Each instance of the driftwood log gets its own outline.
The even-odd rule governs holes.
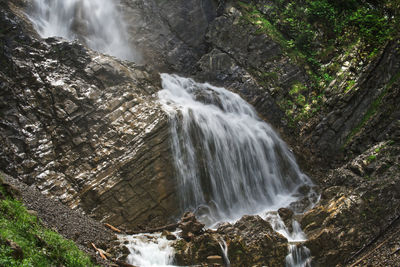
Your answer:
[[[119,229],[107,223],[103,224],[108,228],[115,232],[120,233],[121,233],[123,232]]]

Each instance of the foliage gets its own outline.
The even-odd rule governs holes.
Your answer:
[[[322,96],[325,89],[335,79],[344,81],[343,93],[347,93],[358,87],[353,77],[347,77],[343,73],[339,55],[345,55],[348,62],[355,63],[352,67],[357,66],[359,61],[364,66],[378,55],[384,45],[399,31],[400,19],[400,0],[386,0],[382,1],[368,0],[363,1],[357,0],[273,0],[269,1],[249,1],[245,3],[238,1],[238,6],[241,10],[243,15],[243,21],[258,26],[258,33],[267,34],[280,45],[285,53],[300,66],[304,66],[310,79],[307,83],[308,88],[299,94],[290,93],[283,99],[279,99],[281,108],[285,111],[289,118],[296,120],[306,119],[320,109]],[[263,82],[267,83],[272,79],[267,79],[267,74],[257,71],[261,75],[255,75]],[[376,109],[376,102],[369,115]]]
[[[24,206],[18,201],[8,197],[0,202],[0,266],[84,266],[94,266],[89,257],[79,250],[73,242],[65,239],[55,232],[45,228],[39,223],[37,218],[29,214]],[[4,241],[9,240],[14,242],[21,248],[24,255],[22,259],[15,259],[12,255],[12,249]],[[4,187],[0,186],[0,192],[5,195]]]

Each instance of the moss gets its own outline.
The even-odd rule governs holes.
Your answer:
[[[377,156],[375,155],[370,155],[367,159],[368,162],[371,162],[376,160]]]
[[[356,82],[353,80],[349,80],[348,82],[347,80],[347,85],[344,91],[344,93],[346,93],[352,90],[355,86]]]

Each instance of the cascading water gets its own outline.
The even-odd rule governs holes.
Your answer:
[[[130,249],[130,254],[127,259],[128,263],[137,265],[138,266],[153,267],[157,267],[172,266],[169,264],[173,261],[174,249],[168,244],[172,241],[169,241],[159,233],[157,234],[142,234],[130,236],[121,236],[120,238],[126,245]]]
[[[289,253],[286,257],[286,267],[311,267],[311,255],[309,249],[301,244],[303,242],[307,239],[299,224],[296,220],[292,220],[292,230],[290,231],[277,213],[268,213],[265,218],[266,220],[270,222],[274,230],[279,233],[286,237],[289,243]]]
[[[267,213],[288,205],[299,198],[298,189],[303,185],[313,185],[309,178],[301,172],[292,153],[288,149],[285,144],[269,126],[259,118],[253,108],[239,96],[225,89],[195,82],[191,79],[183,78],[176,75],[161,74],[163,90],[159,92],[159,98],[164,109],[171,117],[172,148],[176,167],[182,210],[195,210],[199,219],[211,227],[221,221],[234,221],[246,214],[267,214],[265,219],[269,221],[275,230],[285,236],[289,242],[289,254],[286,259],[286,266],[291,267],[307,267],[311,265],[310,254],[307,248],[298,244],[307,240],[297,221],[294,221],[290,232],[277,213]],[[225,262],[229,262],[226,243],[221,241],[221,249],[225,258]]]
[[[233,221],[245,214],[255,214],[268,210],[276,210],[281,207],[285,207],[297,199],[295,195],[299,187],[305,184],[311,184],[310,179],[300,171],[293,155],[271,127],[259,118],[253,108],[239,96],[223,88],[197,83],[190,79],[179,77],[175,75],[161,74],[163,90],[159,92],[159,97],[164,109],[171,115],[172,146],[179,184],[179,192],[182,206],[182,210],[195,210],[199,218],[209,226],[221,221]]]
[[[40,35],[45,38],[55,36],[66,38],[68,40],[73,40],[77,39],[84,43],[89,47],[97,51],[114,56],[121,59],[133,61],[137,61],[139,58],[135,51],[129,43],[126,32],[126,28],[113,0],[33,0],[33,7],[29,16],[34,26]]]

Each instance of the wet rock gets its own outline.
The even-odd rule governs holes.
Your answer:
[[[292,225],[293,216],[294,214],[293,210],[286,208],[280,208],[278,211],[278,213],[284,223],[289,230],[291,232],[293,228]]]
[[[299,186],[298,192],[303,195],[305,196],[310,193],[311,187],[308,185],[304,185],[300,187]]]
[[[217,258],[220,264],[220,259],[223,259],[222,251],[220,245],[224,240],[227,244],[229,260],[237,266],[283,266],[287,252],[287,239],[274,231],[269,223],[258,216],[245,216],[233,225],[226,223],[220,225],[216,231],[208,230],[198,236],[194,236],[189,240],[177,240],[174,244],[176,252],[175,257],[177,265],[209,264],[210,256]]]
[[[218,236],[214,233],[210,232],[204,232],[206,233],[196,236],[193,235],[189,242],[184,239],[177,240],[174,244],[175,252],[175,260],[177,265],[183,265],[183,266],[200,264],[207,263],[207,257],[221,254],[221,249],[217,240]]]
[[[167,240],[176,240],[177,238],[175,235],[170,232],[166,230],[165,230],[162,232],[162,236],[165,236]]]
[[[304,197],[299,200],[291,203],[290,202],[289,208],[296,213],[300,214],[305,212],[307,208],[309,208],[311,204],[310,198],[306,197]]]
[[[192,212],[186,212],[182,217],[178,225],[178,227],[182,229],[181,236],[182,238],[190,240],[194,235],[198,235],[202,233],[205,225],[202,223],[198,222],[195,216]]]
[[[221,228],[217,231],[223,233],[227,241],[230,261],[236,263],[240,266],[248,266],[259,265],[276,266],[283,265],[284,263],[287,252],[287,242],[286,238],[275,232],[272,228],[270,224],[258,216],[243,216],[240,220],[233,225],[233,231],[225,232]]]
[[[281,217],[283,221],[286,221],[291,220],[294,214],[293,211],[287,208],[280,208],[279,210],[278,208],[278,213],[280,217]]]

